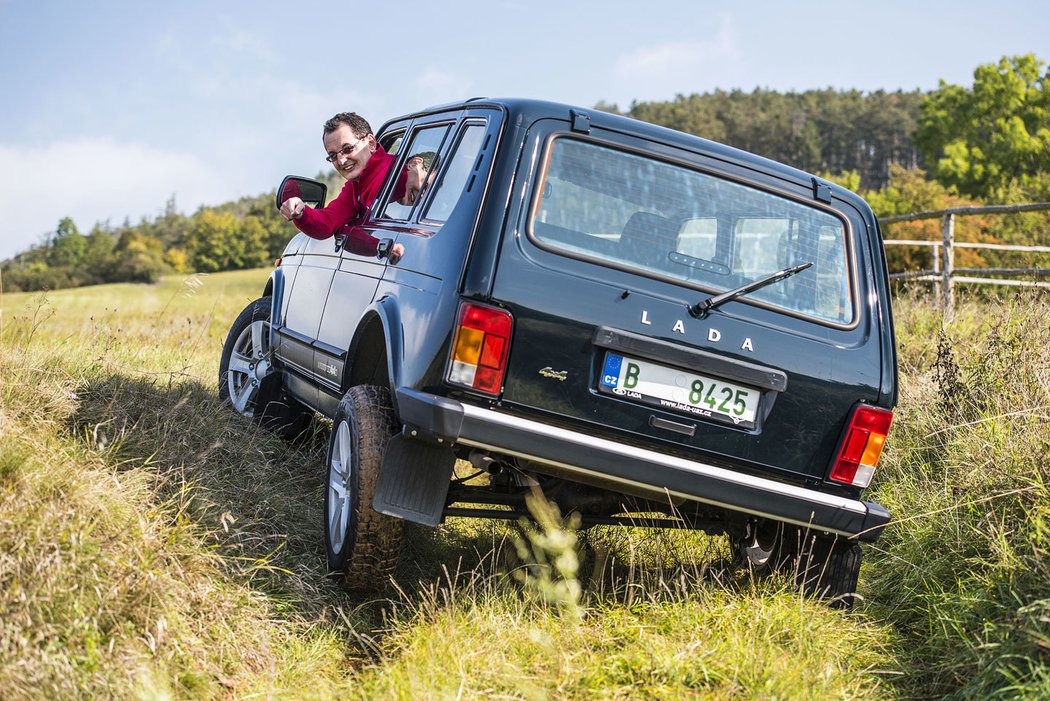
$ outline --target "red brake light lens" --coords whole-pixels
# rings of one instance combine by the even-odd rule
[[[464,302],[460,308],[456,331],[451,351],[451,361],[447,378],[450,383],[470,388],[494,395],[498,395],[502,387],[512,326],[512,319],[509,313],[500,309]]]
[[[883,409],[862,405],[855,409],[830,474],[831,480],[863,488],[869,485],[886,441],[893,416],[892,412]]]

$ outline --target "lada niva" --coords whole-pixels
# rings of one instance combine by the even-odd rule
[[[315,411],[331,418],[324,529],[329,565],[352,590],[384,587],[398,556],[403,520],[433,525],[455,516],[513,519],[528,515],[524,498],[534,489],[585,524],[643,522],[727,534],[740,558],[758,572],[791,571],[803,590],[848,605],[857,583],[862,541],[875,541],[891,516],[863,498],[885,442],[897,397],[897,363],[885,258],[877,220],[861,197],[810,174],[718,143],[596,110],[522,99],[475,99],[409,114],[384,124],[376,138],[402,163],[426,154],[426,186],[410,205],[395,200],[387,182],[357,233],[377,238],[379,255],[354,252],[342,234],[323,241],[296,234],[261,294],[234,322],[222,354],[219,391],[235,410],[285,434],[297,433]],[[289,191],[321,207],[328,192],[320,182],[290,176],[277,193],[278,205]],[[488,479],[460,480],[456,460],[469,462]],[[385,254],[395,242],[405,251],[395,263]]]

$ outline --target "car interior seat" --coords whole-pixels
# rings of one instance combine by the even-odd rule
[[[650,267],[667,270],[668,266],[668,254],[677,250],[680,225],[677,221],[652,213],[639,211],[631,215],[624,227],[620,239],[621,253],[625,259]]]

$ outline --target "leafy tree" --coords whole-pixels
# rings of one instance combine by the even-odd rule
[[[70,217],[63,217],[59,222],[56,228],[55,237],[57,240],[68,236],[79,235],[79,231],[74,222]]]
[[[271,192],[253,197],[245,197],[235,202],[226,203],[215,208],[216,212],[232,214],[239,220],[246,222],[253,218],[264,230],[263,238],[266,263],[270,263],[282,253],[289,241],[297,232],[293,226],[281,217],[275,205],[275,190]],[[330,193],[337,194],[339,186],[334,186],[333,182],[328,182]],[[322,181],[326,181],[326,176],[320,174],[314,178]],[[254,223],[247,223],[248,226],[254,227]]]
[[[837,184],[847,189],[855,192],[859,192],[861,188],[861,178],[859,173],[855,170],[851,170],[838,173],[824,172],[818,174],[819,177]]]
[[[102,224],[96,224],[86,238],[86,242],[82,267],[89,271],[94,282],[100,283],[108,281],[113,265],[112,261],[117,240]]]
[[[112,282],[120,281],[153,283],[163,274],[170,271],[163,258],[163,249],[159,241],[142,233],[136,229],[127,228],[121,234],[114,249],[114,255],[108,277]]]
[[[184,246],[196,270],[203,272],[214,272],[263,266],[271,261],[266,246],[266,232],[257,217],[245,217],[243,221],[232,214],[211,209],[202,209],[192,219],[191,226],[184,239]]]
[[[923,151],[936,179],[966,195],[1003,201],[1010,196],[1025,199],[1026,190],[1049,190],[1047,176],[1050,171],[1050,72],[1034,54],[1004,57],[996,64],[981,65],[975,70],[973,87],[966,88],[941,81],[939,89],[930,94],[923,104],[916,139]]]
[[[929,180],[923,170],[891,166],[891,181],[881,190],[861,192],[880,218],[926,211],[935,211],[958,207],[975,206],[981,204],[952,192],[936,181]],[[973,215],[955,218],[954,234],[957,241],[992,243],[1002,243],[1001,239],[993,234],[1000,222],[992,215]],[[941,218],[882,224],[884,236],[888,239],[905,239],[929,241],[939,241],[943,239]],[[886,248],[891,271],[929,269],[931,265],[930,248],[909,246],[892,246]],[[979,249],[955,249],[955,267],[983,267],[989,264],[995,256]]]
[[[633,103],[629,116],[715,140],[811,171],[857,171],[865,188],[880,188],[888,182],[891,163],[915,168],[920,165],[919,152],[912,140],[922,96],[918,91],[889,93],[882,91],[866,94],[856,91],[813,90],[801,93],[781,93],[761,89],[748,93],[739,90],[677,96],[672,102]],[[616,106],[600,103],[596,108],[616,112]]]
[[[183,247],[173,247],[166,250],[163,257],[166,264],[176,273],[188,273],[193,272],[193,270],[189,256]]]
[[[268,245],[268,232],[260,218],[254,215],[247,215],[241,222],[240,237],[245,248],[238,265],[239,269],[262,267],[272,264],[275,255],[271,255]]]
[[[64,216],[59,222],[54,235],[50,243],[50,249],[47,255],[47,263],[53,267],[67,266],[74,267],[82,263],[86,248],[86,238],[81,235],[72,219]]]
[[[724,141],[726,137],[726,127],[718,110],[718,105],[705,95],[694,95],[684,96],[680,94],[672,102],[633,103],[628,113],[630,117],[718,141]]]
[[[603,100],[601,100],[595,104],[594,109],[601,111],[620,115],[624,114],[619,108],[616,103],[610,103]]]

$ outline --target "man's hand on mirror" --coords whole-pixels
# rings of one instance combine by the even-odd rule
[[[280,209],[280,213],[286,220],[291,221],[299,219],[301,217],[305,207],[303,200],[297,197],[291,197],[283,202]]]

